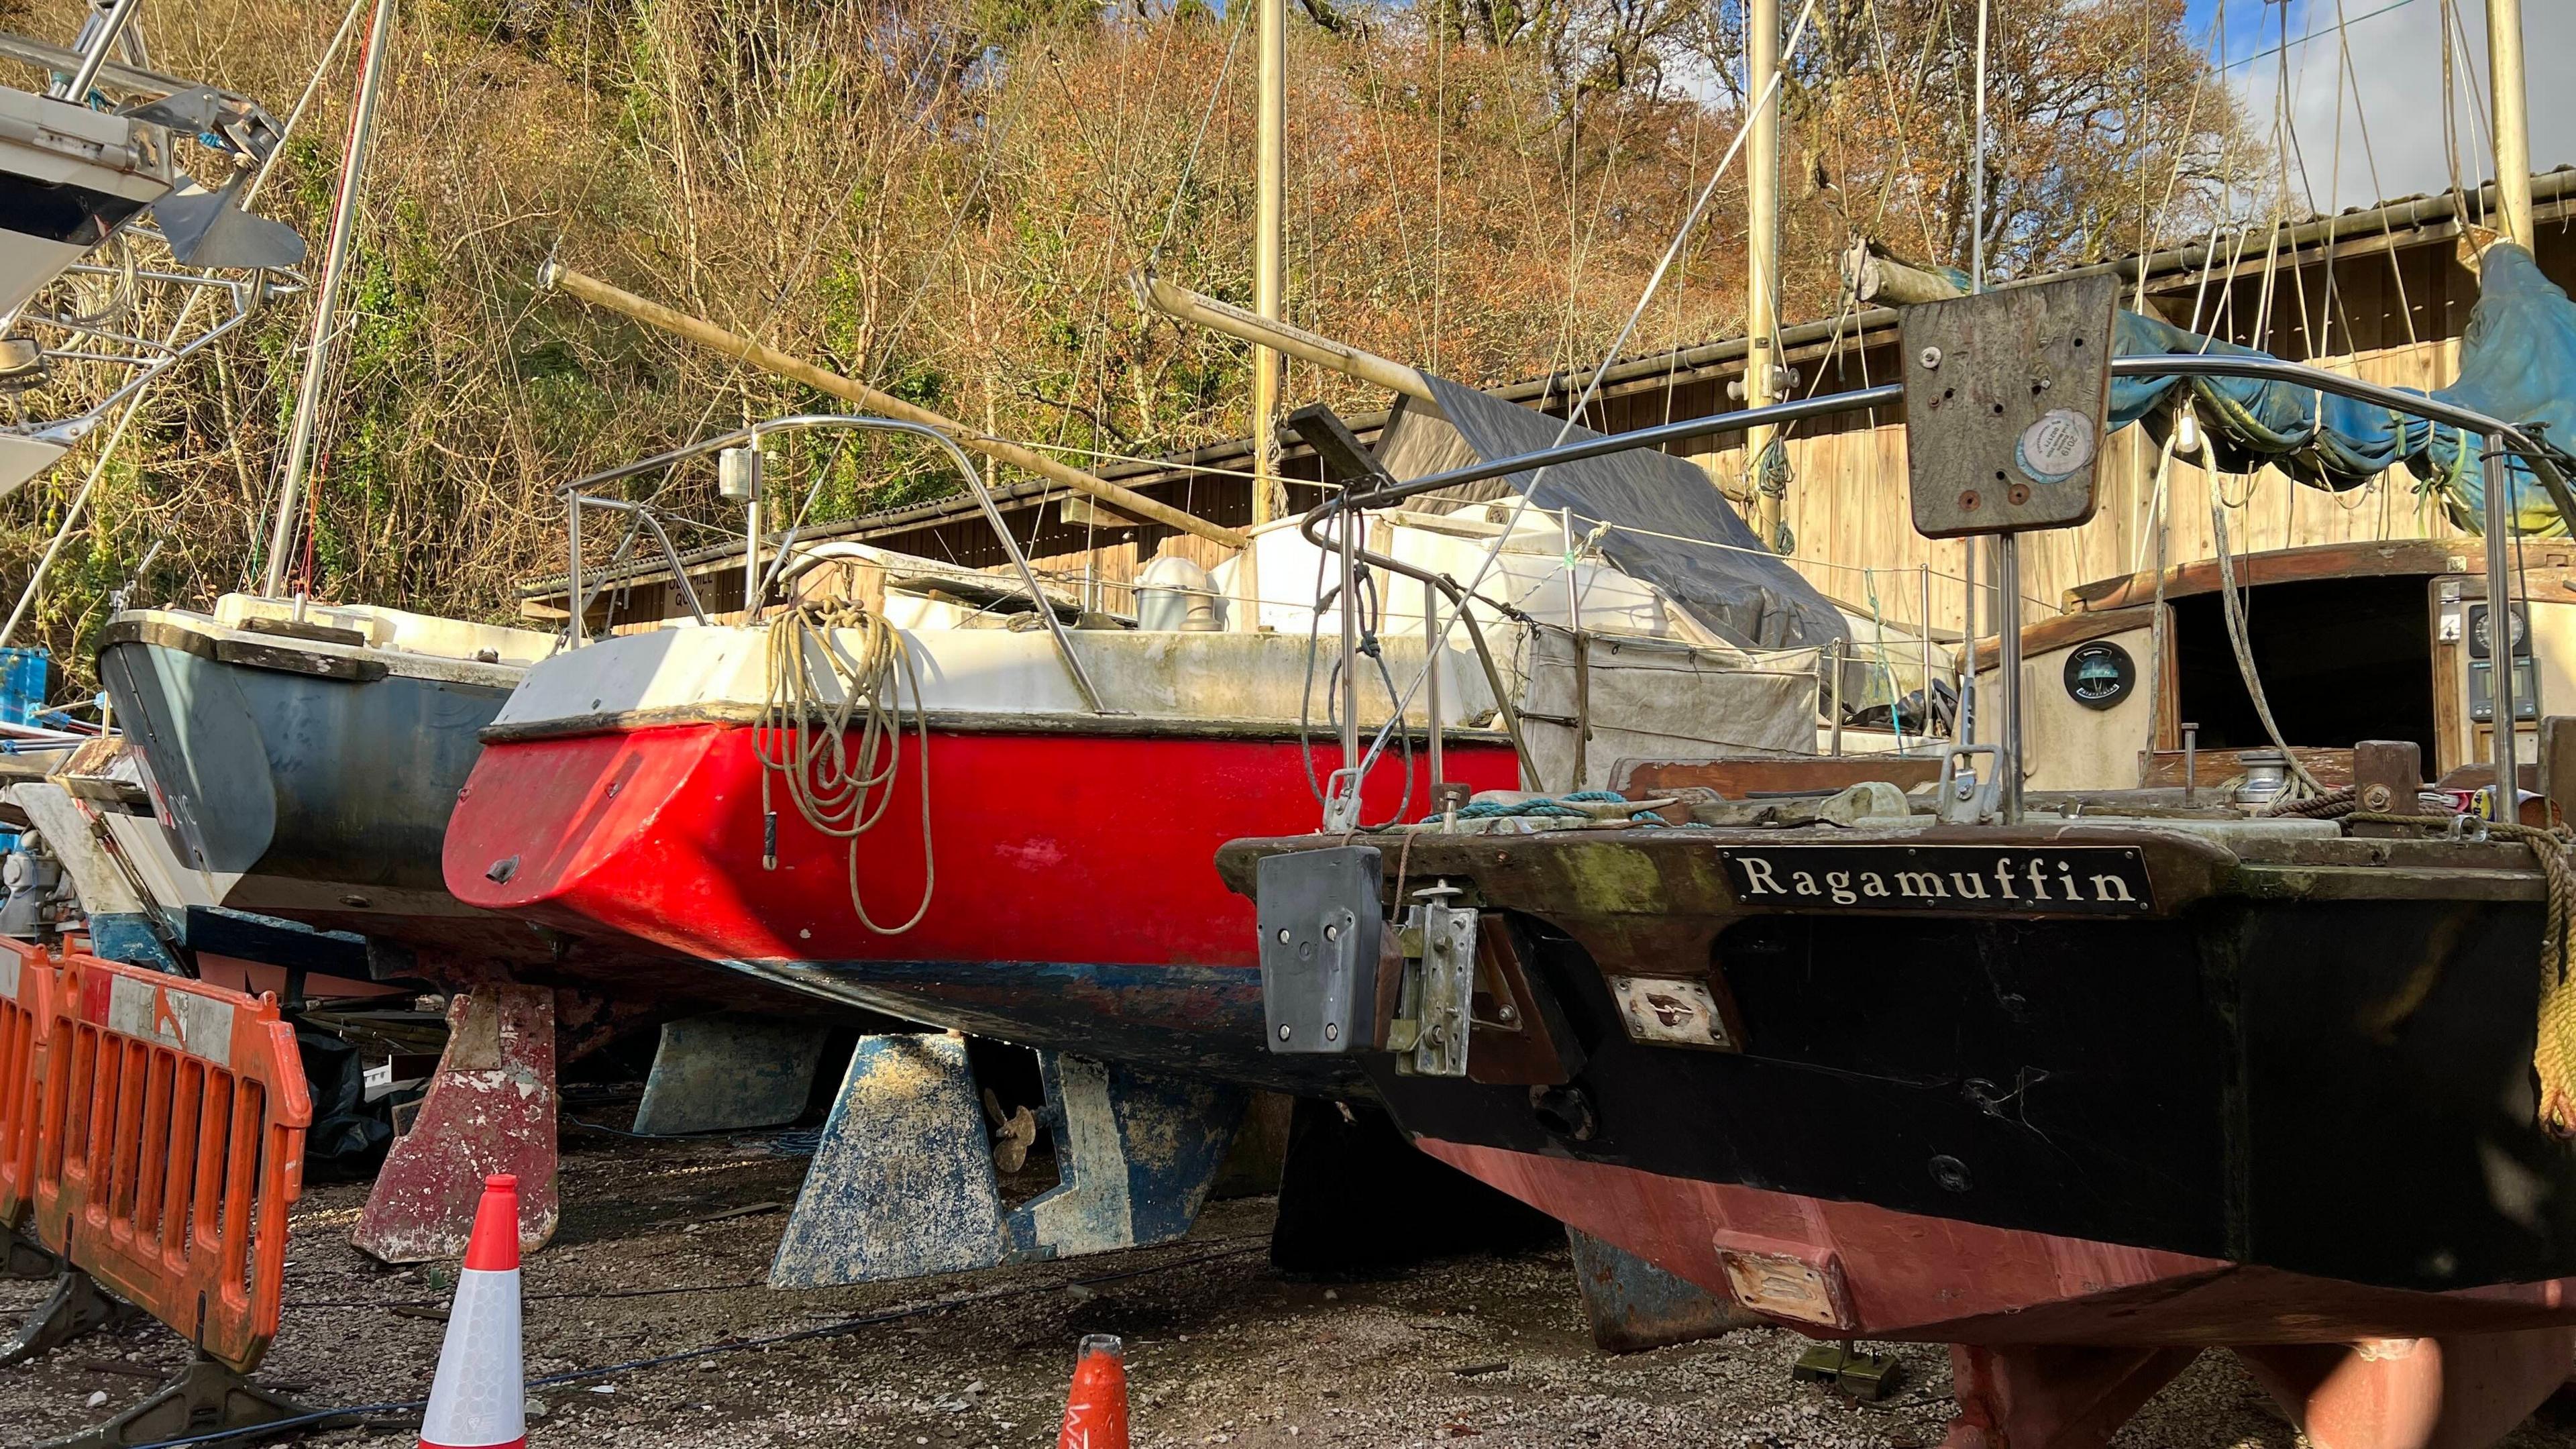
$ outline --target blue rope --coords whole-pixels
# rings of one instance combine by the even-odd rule
[[[1622,803],[1626,798],[1616,792],[1592,790],[1511,802],[1482,800],[1472,801],[1459,809],[1457,815],[1460,820],[1490,819],[1513,817],[1567,818],[1596,818],[1589,812],[1575,808],[1580,803]],[[1631,822],[1659,826],[1667,823],[1652,811],[1639,810],[1631,813]],[[1423,823],[1432,823],[1444,817],[1436,813],[1426,817]]]

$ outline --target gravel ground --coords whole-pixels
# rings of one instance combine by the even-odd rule
[[[1078,1337],[1100,1331],[1125,1338],[1138,1448],[1199,1444],[1407,1446],[1473,1438],[1486,1446],[1768,1446],[1772,1449],[1891,1449],[1938,1444],[1949,1409],[1946,1354],[1936,1346],[1898,1346],[1907,1377],[1889,1403],[1865,1406],[1788,1376],[1806,1341],[1783,1331],[1741,1330],[1714,1341],[1613,1359],[1590,1346],[1564,1251],[1440,1262],[1393,1278],[1333,1285],[1284,1280],[1266,1264],[1267,1199],[1213,1204],[1190,1241],[1170,1247],[898,1284],[790,1293],[757,1287],[806,1163],[751,1139],[647,1143],[568,1137],[560,1237],[525,1269],[528,1372],[532,1379],[725,1344],[742,1348],[530,1390],[545,1412],[531,1422],[532,1443],[742,1449],[778,1445],[1051,1446]],[[309,1189],[295,1216],[285,1328],[258,1378],[326,1405],[403,1401],[425,1395],[440,1342],[448,1273],[383,1268],[347,1245],[364,1187],[334,1183]],[[148,1318],[0,1373],[0,1443],[52,1439],[106,1418],[187,1357],[177,1337]],[[2290,1449],[2301,1442],[2228,1357],[2208,1354],[2122,1433],[2121,1449]],[[307,1443],[413,1449],[414,1435],[392,1426],[316,1433]],[[2508,1440],[2511,1449],[2576,1449],[2576,1430],[2538,1421]],[[0,1308],[13,1318],[37,1300],[41,1285],[1,1283]]]

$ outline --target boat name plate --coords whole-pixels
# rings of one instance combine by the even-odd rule
[[[1745,907],[1984,914],[2135,916],[2154,910],[2153,886],[2142,852],[2131,847],[1908,845],[1730,847],[1719,851],[1734,897]]]

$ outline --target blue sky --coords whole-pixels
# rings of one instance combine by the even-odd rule
[[[2342,0],[2343,45],[2337,43],[2337,0],[2288,0],[2288,115],[2318,209],[2332,210],[2445,187],[2449,170],[2440,111],[2440,0]],[[2279,49],[2285,7],[2262,0],[2188,0],[2194,36],[2230,64],[2226,74],[2256,125],[2268,134],[2274,126],[2284,58]],[[2576,0],[2525,0],[2525,30],[2534,170],[2576,163],[2576,85],[2568,84],[2565,59],[2576,55]],[[2463,93],[2456,104],[2462,182],[2491,174],[2490,142],[2480,113],[2485,104],[2485,6],[2478,0],[2455,0],[2452,9],[2466,35],[2460,86],[2475,89],[2475,104]],[[2351,64],[2338,94],[2338,76],[2347,47]],[[2341,164],[2335,163],[2338,120],[2341,126]],[[2365,121],[2370,138],[2366,151],[2360,135]]]

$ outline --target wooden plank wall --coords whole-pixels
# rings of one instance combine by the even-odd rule
[[[2106,451],[2098,513],[2086,526],[2024,536],[2022,569],[2028,620],[2059,613],[2066,588],[2154,565],[2156,519],[2165,520],[2167,559],[2177,563],[2215,554],[2209,495],[2216,485],[2225,501],[2230,544],[2238,551],[2357,540],[2450,536],[2456,532],[2443,509],[2400,467],[2351,492],[2336,494],[2298,484],[2277,470],[2219,477],[2180,459],[2173,463],[2160,509],[2154,486],[2159,450],[2139,427],[2116,433]],[[1933,569],[1932,626],[1951,633],[1961,628],[1965,595],[1963,541],[1923,539],[1911,528],[1902,422],[1888,419],[1878,425],[1790,438],[1785,447],[1794,473],[1785,508],[1800,569],[1827,595],[1867,613],[1874,590],[1880,616],[1913,631],[1922,615],[1920,568]],[[2377,350],[2354,358],[2328,359],[2331,369],[2380,383],[2425,388],[2443,385],[2457,373],[2456,339]],[[1743,449],[1734,447],[1690,455],[1724,485],[1744,475]]]

